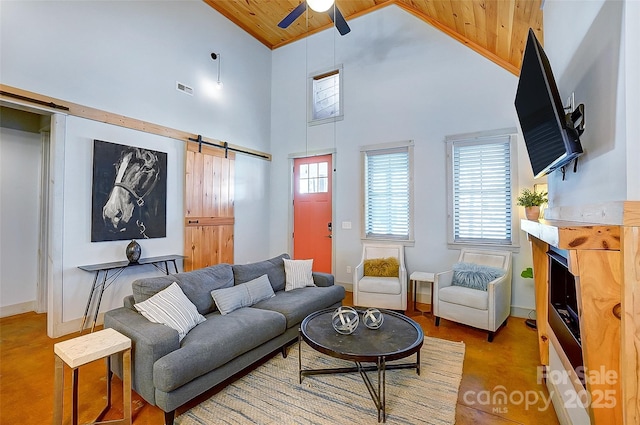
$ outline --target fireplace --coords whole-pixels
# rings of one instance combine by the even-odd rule
[[[568,269],[566,252],[551,246],[547,253],[549,260],[549,298],[548,321],[552,330],[575,371],[582,370],[583,363],[578,304],[576,292],[575,278]],[[578,373],[579,378],[584,374]]]

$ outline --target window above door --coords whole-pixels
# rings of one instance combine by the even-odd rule
[[[309,125],[315,125],[342,120],[344,116],[343,106],[342,73],[342,66],[340,65],[333,68],[319,72],[312,73],[309,77],[309,96],[308,117]]]

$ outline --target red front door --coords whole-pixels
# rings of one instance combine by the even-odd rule
[[[332,160],[332,155],[325,155],[294,159],[294,259],[313,259],[313,271],[332,273],[332,267]]]

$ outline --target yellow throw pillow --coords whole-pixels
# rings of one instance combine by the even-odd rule
[[[364,261],[364,276],[387,277],[399,277],[399,265],[398,260],[394,257],[389,257],[387,258],[369,259]]]

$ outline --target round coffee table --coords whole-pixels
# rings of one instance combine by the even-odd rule
[[[347,335],[340,334],[332,327],[332,315],[336,308],[329,308],[312,313],[302,321],[299,332],[299,383],[303,382],[301,377],[309,375],[359,372],[370,394],[378,412],[378,422],[386,422],[385,378],[386,370],[415,368],[418,375],[420,371],[420,350],[423,344],[424,334],[419,324],[404,315],[388,310],[380,310],[384,316],[384,322],[379,329],[373,330],[360,323],[354,333]],[[302,369],[301,350],[303,340],[316,351],[333,357],[355,362],[355,367],[324,369]],[[405,358],[416,353],[415,363],[387,364],[387,362]],[[367,374],[368,371],[376,371],[378,376],[377,390]],[[361,363],[375,363],[365,367]],[[358,310],[360,315],[364,310]]]

